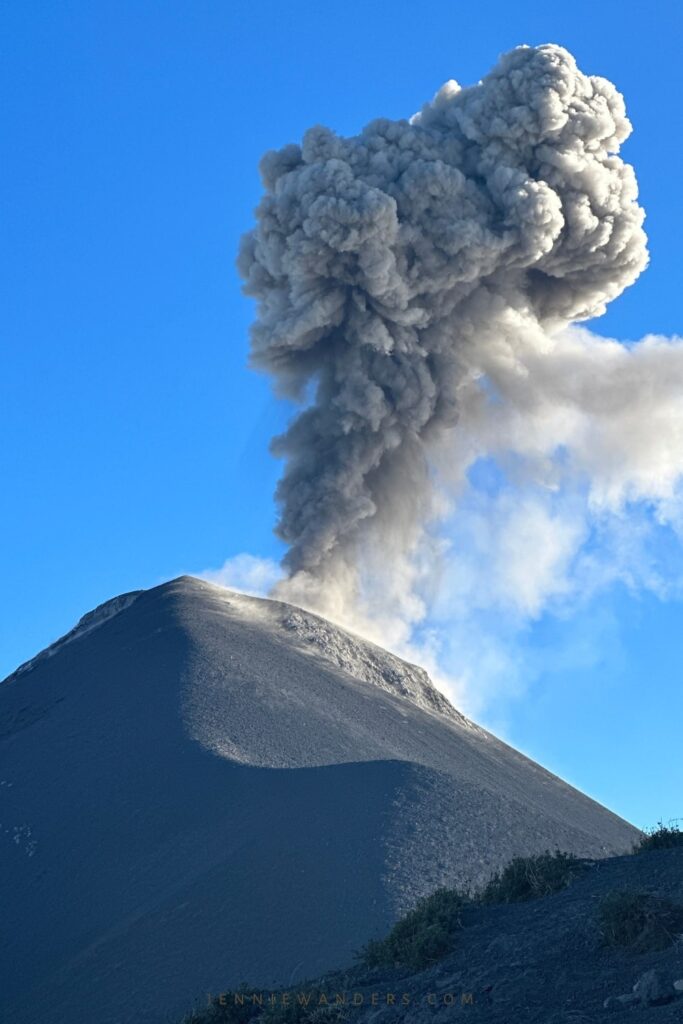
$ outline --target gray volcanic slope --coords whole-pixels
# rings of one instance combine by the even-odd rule
[[[259,985],[290,984],[341,964],[372,934],[378,934],[421,895],[441,884],[479,883],[513,855],[559,846],[590,858],[625,851],[638,834],[633,827],[464,718],[433,687],[424,672],[316,617],[284,604],[241,596],[188,576],[151,590],[121,596],[93,611],[69,634],[0,684],[0,878],[2,883],[0,1017],[21,1024],[153,1024],[180,1014],[194,1001],[244,979]]]

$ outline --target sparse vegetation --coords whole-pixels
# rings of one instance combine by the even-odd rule
[[[538,855],[526,857],[516,857],[500,872],[493,875],[478,898],[484,903],[508,903],[524,901],[549,895],[566,887],[583,868],[583,862],[574,855],[557,850],[553,854],[549,851]]]
[[[633,848],[633,853],[640,853],[652,850],[667,849],[677,847],[683,847],[683,830],[675,823],[668,826],[663,824],[660,820],[657,826],[647,830],[644,835],[640,840]]]
[[[438,961],[452,950],[457,933],[462,926],[461,912],[469,902],[469,897],[453,889],[441,888],[419,902],[414,909],[397,922],[385,938],[370,940],[357,956],[367,967],[390,966],[404,966],[420,970]]]
[[[663,899],[647,894],[628,891],[615,891],[604,897],[599,906],[599,929],[604,945],[629,948],[636,952],[645,952],[666,949],[683,930],[683,908]]]
[[[482,892],[476,898],[452,889],[442,888],[418,903],[416,907],[397,923],[385,938],[370,940],[359,954],[359,958],[367,967],[404,966],[418,970],[425,968],[441,959],[453,949],[457,933],[462,927],[462,912],[465,907],[480,903],[492,904],[517,902],[543,897],[565,888],[584,867],[584,862],[572,855],[558,850],[527,857],[516,857],[500,872],[493,875]]]

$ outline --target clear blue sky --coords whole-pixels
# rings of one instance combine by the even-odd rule
[[[651,267],[593,328],[622,339],[681,331],[680,233],[682,22],[679,4],[663,0],[646,9],[631,2],[512,3],[380,2],[173,2],[25,2],[3,5],[0,21],[2,94],[1,401],[2,558],[0,678],[70,627],[83,612],[116,593],[215,566],[239,551],[277,557],[272,494],[279,467],[267,453],[268,440],[287,414],[270,396],[267,381],[245,370],[250,305],[240,292],[233,261],[240,234],[250,226],[260,189],[257,164],[262,151],[297,139],[318,121],[348,135],[375,116],[409,116],[449,77],[468,85],[483,76],[501,52],[520,43],[558,42],[573,51],[582,70],[612,79],[625,95],[635,131],[624,152],[637,169],[652,254]],[[683,815],[683,758],[679,752],[683,709],[683,605],[612,594],[599,651],[586,665],[542,673],[527,696],[506,709],[508,739],[639,825]],[[540,649],[571,648],[574,622],[539,622],[534,639]]]

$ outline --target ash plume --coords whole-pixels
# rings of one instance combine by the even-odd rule
[[[495,424],[508,424],[513,412],[544,405],[534,388],[566,405],[597,407],[603,415],[614,401],[578,378],[593,371],[589,344],[585,356],[556,343],[570,323],[596,316],[640,274],[648,259],[634,172],[617,154],[631,130],[621,95],[607,79],[582,74],[570,53],[556,44],[513,49],[475,86],[464,88],[449,80],[412,119],[371,121],[359,135],[347,139],[317,125],[300,142],[266,154],[260,164],[264,188],[255,228],[243,238],[238,262],[246,293],[256,299],[258,314],[251,333],[251,363],[273,376],[278,393],[300,402],[303,409],[271,447],[286,463],[276,494],[281,513],[276,533],[289,545],[283,564],[288,578],[277,588],[282,595],[341,619],[362,591],[365,571],[371,565],[384,578],[405,622],[418,621],[424,609],[417,582],[424,577],[425,523],[449,515],[448,500],[474,458],[505,447]],[[637,385],[637,376],[619,366],[620,384]],[[517,450],[545,449],[517,436]],[[610,392],[609,374],[600,363],[604,388]],[[463,409],[468,429],[459,437]]]

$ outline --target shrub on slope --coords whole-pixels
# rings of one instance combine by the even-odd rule
[[[582,869],[582,863],[580,859],[571,854],[557,850],[553,854],[548,851],[538,855],[526,857],[515,857],[502,871],[493,875],[478,898],[485,903],[510,903],[543,897],[565,888]]]
[[[604,945],[629,948],[636,952],[661,951],[671,945],[683,930],[683,908],[663,899],[647,894],[628,891],[614,891],[605,896],[600,903],[598,913],[600,934]]]
[[[677,847],[683,847],[683,830],[676,824],[669,827],[665,825],[660,821],[656,828],[649,829],[634,847],[632,852],[637,853],[647,852],[651,850],[666,849]]]
[[[360,951],[359,957],[367,967],[392,966],[404,966],[420,970],[438,961],[452,950],[456,934],[462,926],[461,913],[470,898],[452,889],[442,888],[418,902],[414,909],[397,922],[385,938],[372,940]]]

